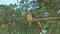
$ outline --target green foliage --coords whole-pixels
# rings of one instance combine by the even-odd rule
[[[60,17],[60,12],[59,14],[60,8],[59,10],[60,6],[59,8],[60,5],[59,4],[60,0],[36,0],[39,2],[35,3],[32,1],[30,1],[31,3],[26,4],[28,3],[24,4],[25,1],[28,2],[25,0],[20,1],[22,2],[19,6],[23,5],[22,6],[24,7],[22,8],[17,8],[17,6],[18,5],[14,4],[15,5],[11,4],[9,6],[5,5],[0,5],[0,34],[33,34],[34,31],[37,31],[37,32],[34,33],[39,34],[39,31],[36,30],[38,30],[37,27],[38,26],[34,23],[33,22],[31,27],[28,26],[27,22],[17,21],[19,22],[6,22],[8,23],[4,22],[4,21],[8,19],[22,18],[26,18],[26,15],[24,12],[25,11],[26,11],[27,14],[28,11],[31,11],[33,14],[33,18],[39,18],[37,19],[42,18],[55,17]],[[46,21],[40,21],[42,25],[42,29],[45,30],[46,30],[46,34],[50,34],[48,33],[53,34],[59,34],[60,32],[59,33],[60,29],[59,30],[60,26],[60,20],[48,20]],[[31,6],[27,6],[29,5],[33,5],[34,9],[33,8],[30,10],[27,9]],[[38,5],[38,8],[36,8],[36,5]],[[25,14],[25,15],[22,15],[23,12]],[[25,10],[22,10],[24,9],[24,8],[25,6]],[[24,5],[21,4],[23,3]],[[15,10],[15,8],[16,8],[16,9]]]

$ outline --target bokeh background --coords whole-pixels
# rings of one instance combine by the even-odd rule
[[[39,18],[51,18],[51,17],[60,17],[60,0],[0,0],[0,34],[33,34],[34,31],[36,31],[35,34],[39,34],[40,32],[39,31],[36,31],[38,29],[35,23],[32,23],[32,26],[30,27],[28,26],[27,22],[22,20],[22,21],[13,21],[13,19],[17,19],[18,18],[19,19],[19,18],[25,18],[26,19],[27,12],[31,11],[33,15],[33,18],[39,19]],[[42,26],[42,30],[45,34],[60,34],[60,20],[46,20],[46,21],[40,21]],[[12,21],[9,21],[8,19],[11,19]],[[8,20],[8,21],[7,20]],[[6,21],[7,21],[7,22]]]

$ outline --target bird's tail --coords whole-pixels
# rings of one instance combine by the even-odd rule
[[[31,22],[29,22],[29,26],[31,26]]]

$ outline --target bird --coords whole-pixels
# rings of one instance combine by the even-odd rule
[[[31,26],[32,20],[32,12],[28,12],[27,16],[27,20],[30,27]]]

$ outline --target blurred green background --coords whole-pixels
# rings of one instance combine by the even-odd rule
[[[32,23],[32,26],[30,28],[26,23],[28,22],[20,21],[16,22],[16,21],[7,22],[3,22],[6,21],[8,19],[23,18],[27,19],[26,18],[27,12],[31,11],[33,15],[33,18],[39,19],[37,18],[43,18],[56,17],[60,17],[60,0],[23,0],[19,1],[17,0],[17,3],[8,5],[4,4],[0,5],[0,34],[33,34],[33,32],[37,30],[37,27],[35,23]],[[42,31],[46,34],[60,34],[60,20],[48,20],[46,21],[40,21],[42,25]],[[38,31],[36,32],[35,33],[35,34],[39,34],[41,32]]]

